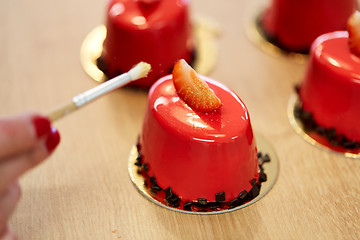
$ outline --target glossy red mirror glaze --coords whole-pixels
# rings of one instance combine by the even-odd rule
[[[149,165],[149,176],[154,176],[157,180],[158,185],[164,189],[170,187],[183,200],[194,201],[198,198],[205,198],[209,201],[215,201],[215,193],[225,192],[226,202],[236,198],[242,190],[251,191],[251,180],[259,177],[256,145],[250,122],[248,111],[243,103],[237,95],[223,85],[208,78],[202,77],[223,103],[222,107],[214,112],[208,113],[196,112],[183,102],[178,96],[172,82],[172,75],[168,75],[155,83],[149,91],[147,111],[145,116],[141,138],[141,151],[143,155],[143,161]]]

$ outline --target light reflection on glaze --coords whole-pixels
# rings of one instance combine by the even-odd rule
[[[332,32],[334,33],[325,34],[318,38],[315,42],[315,44],[318,44],[317,49],[317,55],[320,61],[328,67],[338,73],[349,77],[349,79],[354,78],[351,81],[359,82],[360,76],[360,58],[351,53],[348,43],[348,32],[344,31]],[[326,51],[323,50],[326,49]]]
[[[166,98],[164,97],[160,97],[155,101],[154,106],[155,110],[158,110],[158,108],[160,105],[164,105],[166,106],[169,102],[170,101]]]
[[[214,138],[213,140],[202,139],[198,138],[194,138],[192,139],[197,141],[204,142],[215,142]]]
[[[145,17],[141,16],[136,16],[132,18],[131,21],[132,23],[139,26],[144,25],[146,24],[146,20]]]
[[[115,17],[122,14],[124,12],[125,8],[123,4],[121,3],[117,3],[113,5],[109,11],[109,14],[113,17]]]

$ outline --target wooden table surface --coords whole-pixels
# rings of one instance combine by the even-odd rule
[[[358,239],[360,235],[360,161],[333,154],[314,147],[297,135],[289,123],[287,115],[287,106],[295,84],[300,82],[304,75],[305,65],[295,63],[283,57],[277,58],[263,52],[246,37],[244,19],[252,1],[237,0],[218,1],[192,0],[192,15],[200,14],[214,18],[221,26],[221,35],[217,42],[219,50],[216,67],[208,75],[222,82],[235,91],[246,104],[250,112],[253,129],[271,142],[277,153],[280,164],[279,177],[273,189],[261,200],[243,209],[229,213],[206,216],[199,216],[174,212],[158,206],[144,198],[134,187],[129,177],[127,167],[128,155],[140,132],[147,98],[146,92],[127,89],[121,89],[55,123],[62,136],[61,144],[48,161],[26,174],[21,180],[23,195],[10,223],[21,239]],[[83,91],[97,85],[83,70],[79,58],[80,47],[86,35],[95,27],[104,23],[106,1],[64,0],[60,1],[19,0],[15,1],[0,1],[0,75],[0,115],[4,116],[31,110],[45,113]]]

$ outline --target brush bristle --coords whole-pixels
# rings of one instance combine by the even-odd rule
[[[134,80],[146,77],[148,73],[151,69],[151,65],[147,63],[143,62],[140,62],[128,72],[130,75],[132,80]]]

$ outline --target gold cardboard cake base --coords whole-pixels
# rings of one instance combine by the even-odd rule
[[[201,75],[207,75],[212,70],[216,63],[218,49],[217,47],[216,38],[219,34],[220,30],[216,22],[208,18],[196,16],[193,26],[194,26],[194,35],[196,42],[196,58],[193,64],[194,69]],[[100,25],[92,30],[85,38],[80,49],[80,58],[81,64],[85,72],[94,80],[101,83],[107,80],[104,72],[99,69],[97,65],[97,60],[101,55],[103,49],[103,45],[106,35],[106,28],[104,25]]]
[[[288,108],[288,117],[291,125],[298,134],[308,142],[313,145],[327,151],[338,154],[342,155],[348,158],[360,158],[360,149],[349,150],[351,149],[346,149],[340,146],[334,146],[324,137],[317,133],[313,131],[309,131],[305,129],[301,121],[295,117],[294,112],[294,108],[301,106],[299,98],[297,94],[293,94],[289,99]]]
[[[245,25],[246,34],[249,39],[252,42],[264,52],[272,56],[277,57],[282,57],[290,60],[297,63],[302,64],[306,63],[309,54],[295,53],[297,52],[290,52],[283,49],[268,41],[263,31],[257,22],[259,18],[265,10],[266,8],[265,4],[262,3],[257,0],[252,3],[249,8],[246,12],[244,21]]]
[[[259,195],[250,201],[245,203],[244,204],[234,208],[216,211],[199,212],[189,211],[183,210],[179,208],[169,206],[164,203],[159,201],[153,197],[149,190],[144,184],[144,177],[138,173],[138,168],[135,164],[138,153],[136,146],[133,146],[130,153],[128,163],[128,170],[131,180],[138,191],[146,198],[152,202],[162,207],[178,212],[184,213],[201,215],[218,214],[223,213],[230,212],[246,207],[256,202],[266,195],[271,189],[274,185],[276,181],[278,176],[279,166],[278,158],[275,151],[269,142],[263,137],[255,133],[258,150],[265,154],[269,154],[271,161],[263,164],[264,171],[267,175],[267,181],[262,182],[260,191]]]

